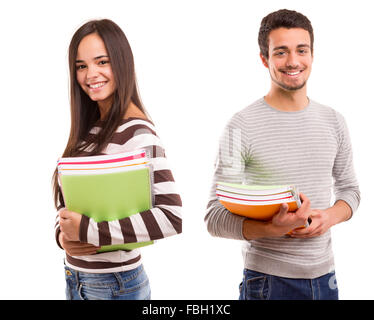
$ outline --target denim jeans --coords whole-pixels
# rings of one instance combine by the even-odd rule
[[[138,267],[129,271],[114,273],[91,273],[79,272],[66,266],[65,267],[66,291],[66,299],[69,300],[150,300],[151,291],[148,278],[144,270],[142,264]]]
[[[243,281],[240,285],[240,293],[239,300],[338,300],[338,290],[334,271],[320,277],[312,279],[295,279],[275,276],[254,271],[248,269],[244,269],[244,274]]]

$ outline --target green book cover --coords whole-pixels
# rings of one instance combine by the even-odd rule
[[[152,205],[151,200],[151,191],[150,174],[149,167],[135,170],[101,174],[83,175],[62,175],[60,176],[65,204],[69,210],[83,214],[91,218],[96,222],[109,221],[122,219],[143,211],[150,209]],[[104,246],[97,252],[102,252],[120,250],[129,250],[148,245],[153,243],[153,241],[141,242]]]

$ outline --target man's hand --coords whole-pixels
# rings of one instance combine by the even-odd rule
[[[97,253],[97,250],[101,247],[97,247],[91,244],[86,243],[82,243],[78,241],[71,241],[66,239],[65,235],[62,231],[59,236],[59,241],[61,245],[68,255],[73,256],[89,255]]]
[[[307,228],[305,228],[294,230],[290,233],[290,236],[296,238],[309,238],[319,236],[323,234],[332,226],[330,222],[329,216],[326,211],[315,209],[314,208],[310,217],[312,222],[310,224]]]
[[[66,210],[68,209],[63,209],[59,211],[60,221],[60,228],[61,230],[64,234],[65,239],[71,241],[79,241],[79,233],[81,218],[82,218],[81,214],[71,211]]]
[[[281,236],[286,234],[292,230],[303,226],[307,224],[308,218],[311,213],[310,205],[310,201],[308,197],[302,193],[300,193],[300,198],[302,202],[301,206],[297,211],[293,212],[288,212],[288,205],[285,203],[282,204],[279,213],[273,216],[271,223],[272,228],[275,233],[275,236]]]
[[[338,200],[333,206],[325,210],[313,209],[310,217],[312,221],[309,227],[303,229],[293,230],[290,235],[296,238],[309,238],[319,236],[323,234],[329,230],[333,226],[338,223],[345,221],[351,217],[352,211],[348,204],[342,200]]]
[[[286,203],[282,204],[279,212],[273,216],[272,220],[268,221],[260,221],[249,219],[243,220],[243,226],[242,231],[244,239],[250,240],[267,237],[279,237],[283,236],[292,230],[299,227],[306,225],[306,224],[311,213],[310,205],[310,201],[304,194],[300,193],[300,197],[302,201],[300,208],[294,212],[288,212],[288,206]]]

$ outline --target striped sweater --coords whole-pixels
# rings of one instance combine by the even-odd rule
[[[344,200],[351,208],[353,213],[357,208],[360,200],[360,194],[353,167],[352,152],[348,130],[344,118],[331,108],[317,103],[311,100],[305,109],[295,112],[283,112],[271,107],[262,98],[234,115],[227,125],[221,138],[205,221],[209,232],[214,236],[244,240],[242,229],[244,217],[232,214],[223,207],[217,199],[215,192],[217,181],[252,184],[269,185],[295,184],[301,192],[309,197],[312,209],[324,209],[333,205],[332,190],[335,200]],[[320,236],[306,239],[283,237],[264,238],[243,242],[243,255],[245,268],[274,275],[293,278],[315,278],[334,270],[334,261],[329,231]]]
[[[181,208],[182,204],[180,196],[177,192],[174,179],[165,155],[164,149],[152,123],[146,120],[138,118],[123,119],[121,124],[117,129],[111,141],[101,154],[112,154],[141,149],[147,150],[150,157],[150,163],[153,169],[153,184],[152,189],[154,202],[151,209],[131,216],[127,218],[113,221],[97,223],[92,219],[82,215],[79,237],[81,242],[90,243],[98,246],[155,240],[181,233],[182,229]],[[129,251],[122,250],[83,256],[70,256],[66,253],[65,264],[75,270],[93,273],[101,273],[127,271],[138,267],[141,263],[141,257],[139,248]],[[60,231],[58,214],[55,227],[57,243]],[[97,134],[101,128],[99,124],[90,131],[91,136]]]

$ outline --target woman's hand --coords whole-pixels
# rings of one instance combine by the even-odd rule
[[[60,221],[60,229],[63,233],[66,240],[73,241],[79,241],[79,234],[81,218],[82,218],[81,214],[71,211],[66,210],[68,209],[63,209],[59,211]]]
[[[88,243],[82,243],[78,241],[71,241],[66,238],[64,233],[62,231],[59,236],[59,240],[60,244],[64,250],[65,250],[68,255],[73,256],[89,255],[97,253],[97,250],[101,248]]]

